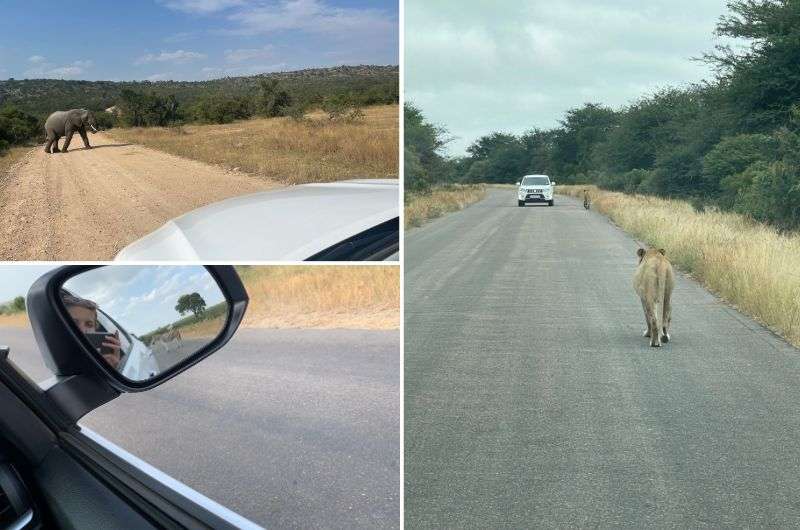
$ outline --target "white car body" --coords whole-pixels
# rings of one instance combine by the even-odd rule
[[[555,182],[552,182],[547,175],[525,175],[518,184],[518,206],[524,206],[529,202],[539,202],[546,203],[551,207],[553,204],[553,198]]]
[[[298,261],[305,260],[350,238],[399,218],[399,182],[393,179],[373,180],[367,179],[300,185],[274,191],[262,192],[232,198],[205,206],[178,217],[121,250],[114,261],[225,261],[229,262],[256,261]]]

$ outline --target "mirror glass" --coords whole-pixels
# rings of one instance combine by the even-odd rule
[[[224,294],[213,277],[203,266],[132,266],[120,265],[102,267],[84,272],[67,280],[60,289],[61,298],[65,308],[75,325],[110,366],[127,378],[134,381],[146,381],[169,369],[198,352],[215,339],[223,330],[229,310]]]

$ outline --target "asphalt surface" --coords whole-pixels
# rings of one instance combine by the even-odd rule
[[[555,528],[578,527],[677,528],[800,527],[800,351],[728,306],[680,273],[673,298],[672,342],[659,349],[649,347],[641,305],[631,286],[638,244],[598,213],[585,211],[578,201],[557,196],[555,206],[517,207],[514,190],[490,190],[486,200],[408,233],[405,249],[405,528]]]
[[[170,475],[249,519],[270,528],[399,528],[400,516],[400,375],[399,332],[336,330],[242,330],[222,350],[170,381],[148,392],[124,395],[86,416],[81,423]],[[11,359],[37,381],[51,376],[41,361],[32,333],[27,329],[4,328],[0,330],[0,343],[12,346]]]

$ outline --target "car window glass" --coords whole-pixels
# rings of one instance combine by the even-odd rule
[[[523,185],[549,185],[549,179],[545,177],[525,177],[523,180]]]

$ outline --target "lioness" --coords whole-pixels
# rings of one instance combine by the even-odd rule
[[[669,342],[670,338],[668,331],[671,319],[671,306],[670,301],[674,283],[674,275],[672,267],[663,249],[657,250],[653,249],[647,250],[641,248],[636,251],[639,258],[639,264],[634,276],[633,285],[641,300],[645,315],[647,326],[644,336],[650,338],[650,346],[655,347],[660,347],[662,342]]]

